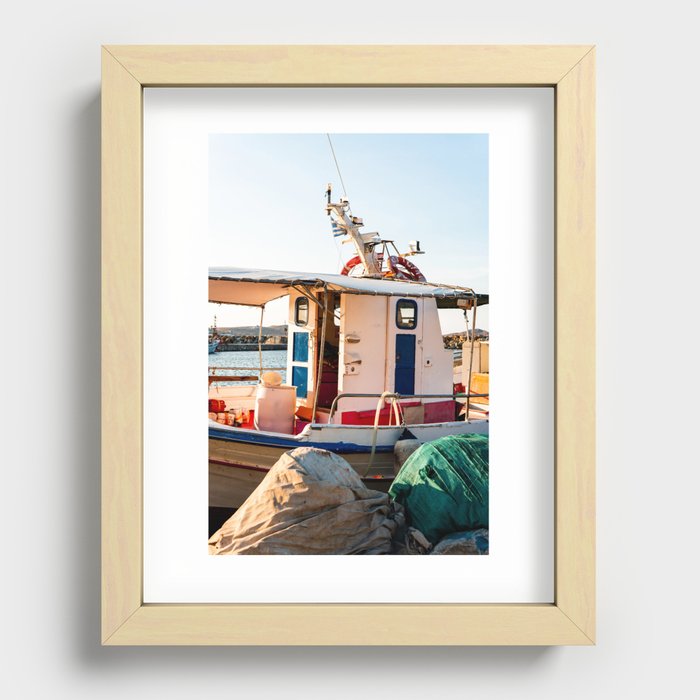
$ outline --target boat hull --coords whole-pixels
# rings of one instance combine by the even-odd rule
[[[210,424],[209,439],[209,507],[238,508],[261,482],[269,470],[286,451],[303,446],[326,449],[342,456],[360,475],[368,488],[386,492],[394,479],[394,455],[393,448],[404,428],[393,426],[382,426],[377,431],[375,452],[370,468],[373,428],[365,426],[312,425],[298,436],[293,436],[233,428]],[[410,426],[411,432],[423,443],[445,435],[471,433],[488,434],[488,421],[474,421],[469,423],[459,422]]]

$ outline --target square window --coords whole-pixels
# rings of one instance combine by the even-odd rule
[[[417,328],[417,304],[415,300],[401,299],[397,302],[396,313],[396,324],[398,328],[411,330]]]
[[[299,297],[295,303],[295,325],[300,326],[307,326],[309,315],[309,300],[304,297]]]

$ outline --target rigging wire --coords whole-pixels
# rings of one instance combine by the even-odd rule
[[[326,133],[327,138],[330,146],[331,151],[336,167],[343,189],[344,196],[347,198],[347,193],[345,185],[342,176],[337,159],[331,139],[330,134]]]
[[[331,139],[330,134],[326,132],[326,134],[337,171],[342,185],[344,195],[347,199],[347,193],[337,159]],[[343,258],[342,249],[336,238],[333,239],[337,252],[337,266],[342,268]]]

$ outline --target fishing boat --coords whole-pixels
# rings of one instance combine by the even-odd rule
[[[488,296],[463,286],[429,283],[410,258],[422,253],[418,241],[410,242],[408,253],[400,254],[393,241],[383,239],[375,232],[362,234],[363,220],[353,215],[347,197],[333,203],[331,186],[327,187],[325,210],[331,218],[333,234],[354,245],[355,254],[338,274],[314,273],[238,268],[209,268],[209,302],[259,307],[261,336],[265,305],[281,297],[288,297],[288,347],[285,385],[277,373],[265,372],[260,351],[259,383],[251,384],[252,375],[209,377],[209,503],[210,507],[238,508],[284,452],[302,446],[324,448],[345,457],[371,488],[386,491],[394,478],[394,446],[408,432],[422,443],[445,435],[489,432],[487,395],[471,393],[477,308],[488,303]],[[471,338],[466,351],[461,375],[455,375],[452,351],[444,347],[438,309],[461,309],[471,325]]]

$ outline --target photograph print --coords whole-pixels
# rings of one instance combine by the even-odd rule
[[[397,134],[225,134],[209,135],[208,322],[208,405],[209,553],[217,556],[247,554],[300,554],[489,555],[489,142],[487,134],[443,133]]]

